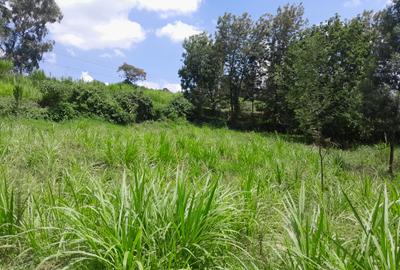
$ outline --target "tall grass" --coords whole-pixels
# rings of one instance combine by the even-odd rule
[[[235,132],[224,129],[202,128],[183,123],[146,123],[129,127],[117,126],[93,120],[78,120],[57,124],[44,121],[0,119],[0,268],[9,269],[395,269],[399,268],[399,196],[396,182],[386,183],[385,149],[379,146],[363,147],[351,151],[331,150],[326,159],[326,189],[322,195],[319,183],[318,151],[315,147],[294,143],[277,135]]]
[[[341,236],[338,229],[330,226],[323,206],[317,206],[310,216],[305,209],[306,203],[304,185],[301,189],[299,198],[296,204],[290,196],[286,199],[284,215],[288,239],[285,257],[281,257],[286,265],[289,260],[291,269],[389,269],[399,269],[400,265],[400,230],[400,222],[398,212],[398,196],[395,190],[395,200],[391,199],[387,190],[387,186],[383,184],[383,189],[373,207],[357,209],[346,193],[344,195],[351,210],[347,218],[354,221],[353,235]]]

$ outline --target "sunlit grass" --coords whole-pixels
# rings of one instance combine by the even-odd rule
[[[386,183],[385,160],[387,150],[384,145],[363,147],[349,151],[329,150],[326,162],[327,189],[322,195],[319,183],[319,163],[317,149],[274,134],[246,133],[169,122],[153,123],[123,127],[92,120],[79,120],[62,123],[28,120],[0,119],[0,269],[109,269],[397,269],[399,260],[399,199],[396,181]]]

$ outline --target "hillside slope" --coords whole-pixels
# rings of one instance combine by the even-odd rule
[[[349,266],[365,263],[363,270],[384,264],[377,247],[363,243],[366,236],[357,219],[367,218],[370,211],[378,201],[385,181],[385,146],[363,147],[353,151],[329,150],[326,160],[327,187],[322,196],[319,180],[319,159],[317,149],[281,136],[239,132],[167,122],[152,123],[123,127],[92,120],[77,120],[58,124],[46,121],[20,120],[1,118],[0,123],[0,198],[0,264],[6,269],[57,269],[70,265],[74,269],[207,269],[298,269],[302,264],[305,269],[336,269],[343,265]],[[381,241],[389,240],[389,233],[395,234],[398,220],[398,205],[389,206]],[[398,200],[398,189],[388,183],[387,202]],[[363,249],[368,249],[370,260],[363,256]],[[380,226],[378,221],[373,225],[378,234]],[[378,217],[384,212],[376,211]]]

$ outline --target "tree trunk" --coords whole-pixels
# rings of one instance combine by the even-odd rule
[[[395,146],[393,142],[390,142],[390,146],[389,161],[389,173],[393,179],[394,176],[394,158]]]
[[[240,102],[238,97],[236,96],[234,96],[233,101],[233,106],[232,121],[235,125],[236,124],[238,119],[239,119],[240,111],[240,106],[239,102]]]
[[[239,95],[240,97],[240,92],[236,87],[232,89],[231,94],[231,104],[232,110],[231,121],[234,126],[236,126],[237,122],[238,118],[239,120],[240,110],[240,102]]]

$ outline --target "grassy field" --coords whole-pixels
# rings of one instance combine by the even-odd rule
[[[326,190],[321,193],[318,150],[314,147],[297,143],[290,138],[272,134],[248,133],[194,126],[186,123],[162,122],[123,127],[92,120],[77,120],[58,124],[44,121],[7,119],[0,119],[0,269],[282,269],[399,269],[399,222],[400,204],[397,184],[386,181],[386,162],[387,150],[385,145],[367,146],[350,151],[328,150],[326,161]]]

